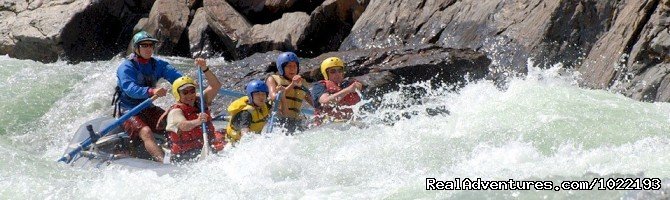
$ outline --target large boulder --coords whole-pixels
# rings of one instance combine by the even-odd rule
[[[28,9],[28,1],[7,0],[6,0],[0,0],[0,11],[9,11],[15,13],[21,12],[27,9]]]
[[[74,15],[82,11],[91,3],[90,0],[83,0],[69,3],[58,4],[58,2],[53,1],[46,5],[36,3],[28,5],[28,10],[24,10],[16,15],[16,19],[11,26],[11,35],[15,43],[10,56],[21,59],[32,59],[44,62],[55,62],[63,52],[60,35],[62,30]]]
[[[190,52],[193,57],[211,57],[216,55],[223,56],[228,58],[233,57],[229,54],[224,54],[227,53],[224,43],[209,26],[207,22],[207,16],[206,12],[203,8],[199,8],[196,12],[192,21],[188,29],[188,33],[190,48]]]
[[[319,6],[311,13],[309,22],[304,32],[304,36],[297,42],[299,54],[304,56],[311,57],[327,52],[337,51],[341,43],[349,34],[352,28],[367,6],[368,1],[350,0],[328,0]]]
[[[514,1],[497,0],[487,1],[468,0],[460,1],[453,0],[419,1],[404,0],[392,1],[372,0],[365,11],[352,29],[351,33],[341,45],[340,50],[387,47],[389,46],[434,43],[445,47],[474,49],[486,51],[498,66],[517,72],[524,72],[527,59],[533,58],[543,64],[562,62],[568,66],[579,62],[581,55],[591,49],[598,35],[606,31],[616,7],[614,1],[579,1],[575,0],[559,1],[544,1],[540,0]]]
[[[132,27],[152,5],[155,0],[108,0],[92,1],[88,0],[76,1],[69,0],[33,1],[11,1],[1,0],[0,5],[0,25],[4,24],[1,29],[6,30],[0,32],[0,54],[8,54],[13,57],[25,59],[31,59],[46,62],[53,62],[61,58],[71,61],[87,61],[111,58],[119,52],[126,48],[126,42],[132,33]]]
[[[628,1],[620,6],[620,14],[612,24],[608,32],[602,35],[589,53],[580,70],[583,79],[582,84],[589,87],[596,88],[606,88],[610,86],[615,77],[615,68],[622,68],[626,60],[625,55],[630,49],[634,43],[638,40],[639,34],[646,22],[643,18],[648,17],[647,13],[651,7],[655,6],[649,1]]]
[[[227,52],[230,52],[232,58],[228,59],[240,59],[236,52],[236,46],[238,41],[241,40],[242,36],[247,30],[251,28],[251,24],[238,12],[224,0],[203,0],[203,7],[207,14],[207,21],[209,26],[220,38],[224,42]]]
[[[15,43],[13,38],[11,34],[11,25],[15,23],[16,18],[16,14],[14,12],[8,11],[0,11],[0,54],[9,54],[14,55],[13,50],[14,45],[15,47]]]
[[[649,101],[670,101],[670,51],[670,1],[664,0],[662,1],[633,1],[622,4],[621,15],[615,22],[611,30],[599,41],[598,45],[591,53],[581,69],[583,76],[583,84],[595,88],[610,88],[638,100]]]
[[[306,13],[300,12],[293,13],[285,13],[282,18],[269,24],[261,25],[255,25],[247,31],[238,43],[237,48],[242,58],[257,52],[265,52],[273,50],[294,51],[298,48],[297,45],[298,40],[302,37],[306,26],[310,18]]]
[[[188,35],[186,30],[189,20],[190,11],[186,2],[170,0],[157,0],[152,8],[146,23],[141,29],[148,32],[156,37],[161,42],[160,46],[156,47],[156,52],[160,54],[184,56],[188,57],[190,54],[188,42]]]

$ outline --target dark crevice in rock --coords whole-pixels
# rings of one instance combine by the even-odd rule
[[[203,33],[203,35],[199,45],[202,48],[199,52],[194,53],[193,57],[202,57],[206,58],[217,57],[223,57],[227,59],[234,59],[238,55],[234,55],[232,51],[227,51],[227,45],[225,41],[220,37],[208,26]],[[208,49],[206,51],[202,51],[202,49]]]
[[[61,38],[63,53],[62,57],[73,63],[84,61],[105,60],[110,59],[127,48],[128,42],[133,33],[133,27],[141,18],[146,17],[154,1],[128,0],[121,2],[109,0],[93,3],[85,10],[73,16],[71,20],[65,25],[62,31]]]
[[[629,56],[625,56],[621,63],[629,63],[628,61],[632,55],[630,55],[636,43],[641,40],[641,36],[644,30],[645,26],[649,23],[652,16],[659,5],[659,0],[654,0],[645,6],[639,9],[646,14],[641,18],[640,23],[639,22],[635,28],[634,26],[634,31],[630,38],[626,43],[624,50],[624,53]],[[660,63],[660,60],[653,59],[649,59],[648,53],[645,49],[641,53],[648,56],[641,56],[640,61],[644,58],[644,64],[639,64],[641,65],[639,69],[635,69],[635,74],[640,74],[656,64]],[[610,87],[618,79],[612,79],[609,84]],[[627,74],[627,69],[626,72],[619,74]]]
[[[441,12],[445,10],[449,7],[453,5],[458,1],[454,0],[449,0],[451,1],[447,1],[447,2],[440,5],[438,11]]]
[[[427,43],[436,44],[438,41],[440,37],[445,29],[446,28],[441,28],[435,35],[428,39]]]
[[[355,22],[351,13],[348,14],[342,17],[334,17],[338,11],[336,6],[329,6],[321,12],[312,14],[310,21],[311,21],[305,29],[305,33],[308,33],[297,42],[298,50],[295,52],[301,57],[314,57],[326,52],[337,51],[347,36],[350,34]]]
[[[189,40],[188,35],[188,31],[185,29],[180,36],[179,41],[175,44],[170,43],[172,42],[162,42],[160,47],[156,49],[156,53],[160,55],[169,55],[185,57],[191,57]],[[170,49],[170,52],[161,52],[160,48],[169,49]]]
[[[123,21],[106,13],[106,7],[102,4],[98,3],[90,6],[86,11],[76,14],[73,18],[63,29],[61,39],[65,58],[72,62],[89,61],[105,59],[109,59],[117,53],[125,48],[127,44],[121,43],[117,40],[117,36],[123,34],[124,28]]]
[[[499,36],[506,31],[509,26],[507,27],[505,27],[495,33],[495,36]],[[513,22],[511,25],[510,23],[510,26],[514,24]]]
[[[608,24],[611,24],[607,20],[613,14],[609,8],[613,6],[612,4],[605,2],[568,0],[568,2],[561,4],[552,15],[550,26],[547,31],[542,44],[535,48],[542,50],[533,55],[541,66],[549,66],[560,62],[567,67],[573,67],[581,63],[584,58],[583,53],[589,51],[597,41],[600,34],[605,32],[609,29]],[[597,9],[600,5],[603,10],[599,13]]]
[[[626,42],[625,50],[624,52],[628,54],[632,52],[631,51],[633,47],[638,40],[640,40],[640,36],[646,24],[648,24],[651,17],[654,13],[653,11],[657,9],[659,2],[659,0],[654,0],[648,5],[652,5],[651,6],[647,6],[646,9],[644,7],[640,9],[645,9],[644,13],[646,14],[643,17],[637,25],[634,30],[634,32],[630,39]]]
[[[426,2],[426,0],[421,0],[421,2],[417,5],[416,9],[423,8]]]
[[[240,4],[234,3],[230,3],[237,11],[244,15],[245,18],[252,24],[268,24],[276,20],[281,18],[284,13],[299,12],[311,13],[319,6],[323,3],[323,0],[297,0],[291,7],[281,11],[280,12],[269,10],[267,6],[264,6],[262,10],[256,11],[246,8],[240,7]],[[250,2],[252,0],[247,0]],[[244,0],[242,1],[248,1]]]

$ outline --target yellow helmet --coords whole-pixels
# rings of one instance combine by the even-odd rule
[[[329,80],[326,70],[329,68],[337,67],[341,67],[344,71],[344,63],[340,58],[336,57],[331,57],[326,59],[321,63],[320,70],[325,80]]]
[[[189,84],[195,87],[196,85],[195,81],[191,78],[187,76],[182,76],[174,81],[172,84],[172,93],[176,100],[177,101],[181,100],[180,99],[179,88],[181,88],[181,87]]]

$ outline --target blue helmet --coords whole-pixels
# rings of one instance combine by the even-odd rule
[[[264,82],[260,80],[253,80],[247,84],[246,87],[246,95],[248,96],[250,103],[253,103],[253,95],[251,95],[255,92],[264,92],[268,95],[269,91],[268,87],[265,82]]]
[[[156,43],[159,41],[156,39],[146,31],[140,31],[134,35],[132,40],[134,48],[138,48],[138,44],[141,42],[146,41],[150,41],[154,43]]]
[[[277,57],[276,64],[278,71],[281,76],[284,76],[284,67],[290,62],[296,62],[296,63],[298,66],[298,72],[299,70],[299,59],[295,53],[291,52],[285,52],[283,53],[282,53]]]

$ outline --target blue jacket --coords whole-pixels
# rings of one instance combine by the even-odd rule
[[[171,83],[183,75],[167,62],[156,58],[151,58],[150,62],[146,64],[141,64],[135,59],[127,59],[120,64],[117,70],[117,85],[121,91],[119,106],[123,110],[130,110],[144,101],[149,98],[149,88],[155,87],[157,81],[161,78],[165,79]]]

